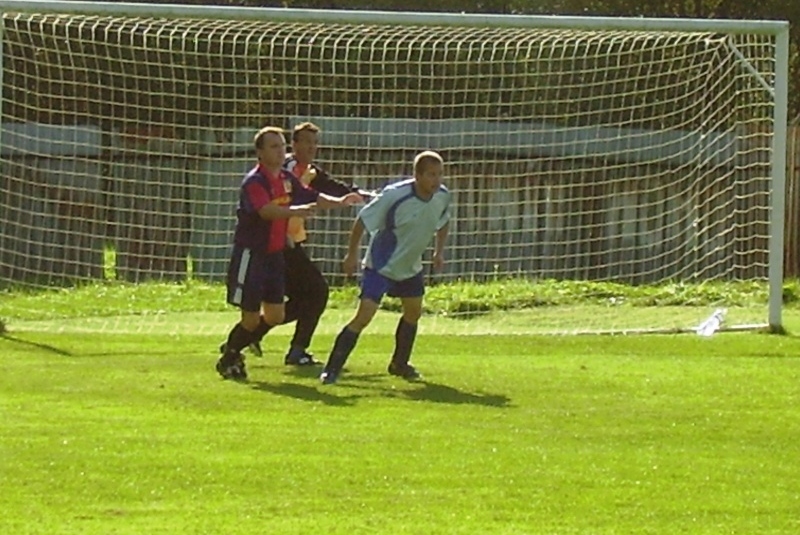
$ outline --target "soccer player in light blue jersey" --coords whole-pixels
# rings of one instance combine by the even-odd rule
[[[443,159],[437,152],[425,151],[414,157],[413,178],[390,185],[361,210],[352,228],[343,268],[346,275],[353,275],[357,269],[359,245],[365,230],[369,233],[369,243],[363,263],[360,300],[355,315],[338,335],[320,379],[323,384],[334,384],[338,378],[362,331],[372,320],[384,295],[401,298],[402,314],[395,333],[395,349],[388,368],[388,373],[410,380],[420,379],[420,374],[409,361],[422,311],[424,284],[422,268],[422,256],[435,235],[433,266],[438,272],[444,265],[444,247],[447,235],[450,216],[451,193],[442,185],[443,173]]]

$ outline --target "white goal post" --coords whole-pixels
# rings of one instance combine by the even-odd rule
[[[456,199],[447,270],[431,282],[525,280],[535,294],[537,281],[607,282],[633,286],[750,281],[764,288],[764,308],[756,310],[730,303],[729,325],[781,328],[789,38],[788,22],[410,13],[62,1],[1,0],[0,227],[0,291],[48,288],[81,283],[203,280],[218,284],[225,276],[239,179],[252,163],[251,134],[266,123],[286,128],[307,119],[322,127],[320,161],[338,179],[376,189],[407,173],[415,151],[437,149],[447,160],[447,181]],[[649,313],[598,313],[593,325],[570,325],[569,314],[559,314],[554,331],[668,329],[690,326],[700,312],[682,318],[656,310]],[[310,252],[334,284],[353,211],[322,216],[311,223]],[[603,290],[597,290],[597,302],[617,302]]]

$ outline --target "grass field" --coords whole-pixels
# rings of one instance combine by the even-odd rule
[[[215,349],[236,315],[219,300],[219,287],[203,285],[100,285],[55,291],[2,293],[0,315],[10,330],[0,340],[5,366],[0,382],[0,509],[0,533],[243,533],[441,534],[800,533],[800,409],[800,338],[756,333],[722,333],[708,339],[687,335],[603,336],[543,336],[538,333],[566,326],[643,324],[679,327],[699,320],[723,302],[733,322],[765,316],[764,286],[745,283],[632,287],[605,284],[500,282],[432,289],[427,301],[437,315],[423,318],[414,361],[425,374],[425,382],[409,384],[384,373],[397,315],[383,310],[361,341],[340,384],[325,388],[316,381],[317,369],[286,369],[281,361],[291,330],[282,326],[269,336],[265,359],[249,358],[250,380],[243,385],[220,380],[214,372]],[[312,347],[323,357],[352,308],[354,288],[335,292]],[[790,333],[800,332],[797,283],[785,286],[785,325]]]
[[[427,380],[410,384],[384,374],[396,315],[381,311],[377,325],[362,338],[339,385],[323,387],[316,381],[317,370],[285,368],[281,363],[289,332],[284,328],[269,336],[264,359],[249,358],[251,380],[244,384],[221,381],[213,371],[218,334],[204,334],[203,329],[127,334],[45,331],[13,328],[0,341],[4,364],[0,382],[0,534],[303,534],[797,534],[800,528],[800,337],[728,332],[706,339],[690,335],[602,336],[466,335],[482,331],[465,327],[481,318],[450,324],[442,320],[419,336],[414,360]],[[332,309],[313,347],[322,355],[347,313]],[[534,322],[536,312],[516,311],[509,326]],[[786,324],[790,332],[800,332],[800,313],[787,309]],[[198,314],[199,325],[221,320]]]

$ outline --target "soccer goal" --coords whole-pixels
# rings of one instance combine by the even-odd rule
[[[788,24],[784,22],[401,13],[25,0],[1,1],[0,282],[4,299],[0,312],[12,324],[55,324],[95,325],[105,330],[139,328],[173,313],[229,313],[223,293],[239,180],[253,164],[251,141],[255,129],[267,124],[286,127],[309,119],[322,128],[319,162],[337,178],[375,189],[410,173],[412,155],[425,148],[441,151],[455,202],[445,273],[428,273],[428,310],[446,321],[460,321],[466,333],[515,325],[522,332],[689,330],[717,307],[727,308],[727,327],[780,326],[787,112]],[[355,211],[329,213],[310,222],[310,251],[335,287],[344,283],[338,268]],[[79,308],[41,306],[77,292],[88,292]],[[206,291],[208,298],[184,303],[180,297],[192,291]]]

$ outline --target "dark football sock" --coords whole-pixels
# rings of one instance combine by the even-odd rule
[[[326,365],[326,370],[334,370],[338,371],[342,369],[350,354],[354,348],[360,333],[350,330],[346,325],[338,335]]]
[[[409,362],[415,339],[417,331],[417,324],[412,324],[407,322],[401,317],[396,328],[395,339],[395,349],[392,358],[392,362],[397,365],[404,366]]]
[[[260,322],[256,328],[253,332],[253,341],[260,342],[263,338],[274,326],[269,324],[265,322],[263,316],[260,317]]]
[[[238,353],[252,342],[254,333],[244,328],[241,323],[237,323],[230,332],[227,342],[227,353]]]
[[[292,344],[290,345],[289,354],[292,355],[296,355],[301,356],[305,353],[306,349],[305,347],[296,344]]]

